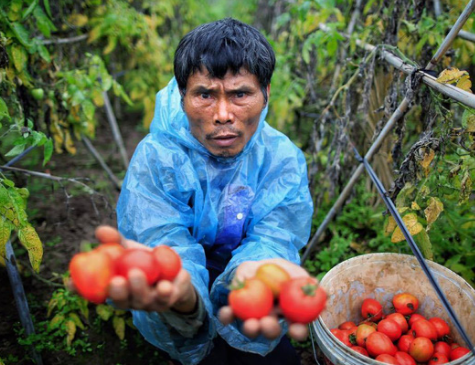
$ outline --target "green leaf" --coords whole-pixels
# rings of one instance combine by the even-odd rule
[[[49,38],[51,35],[51,31],[53,31],[57,30],[53,23],[50,20],[44,12],[42,8],[40,7],[36,7],[34,11],[34,15],[37,21],[37,25],[39,30],[43,33],[44,36]]]
[[[51,158],[53,151],[53,142],[52,138],[48,138],[44,146],[44,151],[43,166],[44,166],[48,163]]]
[[[13,63],[16,69],[20,72],[24,69],[26,68],[27,62],[28,57],[25,48],[19,45],[15,44],[13,44],[11,48],[11,52],[13,60]]]
[[[26,146],[26,144],[21,144],[12,148],[9,152],[4,155],[7,157],[9,157],[16,156],[23,152]]]
[[[53,18],[52,15],[51,11],[50,6],[49,0],[45,0],[43,1],[45,9],[47,13],[50,18]]]
[[[22,21],[24,21],[32,12],[37,6],[38,4],[38,0],[34,0],[30,5],[24,12],[22,17]]]
[[[414,239],[421,252],[426,259],[433,260],[433,255],[432,244],[428,235],[426,231],[425,230],[421,230],[418,234],[414,236]]]
[[[10,6],[10,10],[14,12],[19,12],[21,9],[23,4],[23,0],[12,0]]]
[[[8,107],[4,100],[0,97],[0,120],[4,119],[11,120],[11,118],[9,114]]]
[[[18,235],[20,241],[23,246],[27,249],[30,262],[35,272],[39,272],[39,268],[42,260],[43,254],[43,246],[41,241],[36,231],[33,226],[27,225],[19,230]]]
[[[82,102],[82,109],[87,120],[92,120],[94,117],[95,111],[95,107],[93,103],[89,100],[85,100],[83,104]]]
[[[29,37],[29,33],[26,28],[25,28],[20,24],[15,22],[10,24],[10,26],[15,35],[15,36],[20,43],[27,48],[31,48],[32,44]]]
[[[115,331],[115,332],[119,338],[119,339],[123,340],[125,336],[125,322],[124,318],[115,316],[114,318],[113,316],[113,327]]]
[[[42,59],[48,63],[52,62],[51,61],[51,59],[50,54],[48,50],[44,45],[40,44],[38,46],[38,52]]]
[[[96,308],[96,312],[100,318],[104,321],[108,321],[110,319],[114,312],[114,310],[111,306],[103,304],[99,304]]]
[[[5,217],[1,216],[0,217],[0,256],[6,258],[6,245],[10,237],[12,229],[12,227],[6,219]]]

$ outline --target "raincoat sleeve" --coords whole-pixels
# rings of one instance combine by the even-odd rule
[[[301,263],[298,252],[307,242],[310,234],[311,220],[313,209],[313,204],[309,191],[305,160],[303,154],[295,146],[295,158],[284,158],[280,164],[270,171],[258,190],[252,208],[252,213],[245,237],[239,247],[233,251],[233,256],[225,270],[216,280],[211,290],[211,299],[216,312],[220,306],[227,304],[228,286],[232,279],[238,265],[246,261],[255,261],[272,258],[282,258],[297,264]],[[261,336],[252,340],[243,335],[240,330],[241,321],[235,321],[232,325],[224,326],[216,320],[217,331],[230,345],[242,350],[257,353],[264,355],[271,351],[279,342],[280,338],[273,341],[268,340]],[[284,329],[282,336],[287,328],[283,321]]]
[[[209,274],[206,268],[206,260],[204,250],[189,233],[194,221],[194,215],[189,203],[192,202],[197,191],[193,168],[180,148],[169,142],[159,143],[156,137],[149,134],[137,147],[125,177],[117,208],[117,214],[119,231],[126,237],[151,247],[164,243],[174,248],[181,257],[183,266],[190,274],[195,288],[207,313],[203,325],[199,326],[198,332],[190,337],[178,332],[166,319],[167,315],[136,310],[132,311],[134,324],[147,341],[165,351],[173,358],[188,364],[196,364],[212,349],[212,340],[216,333],[213,321],[211,320],[212,310],[208,289]]]

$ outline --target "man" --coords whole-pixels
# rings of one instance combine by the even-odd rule
[[[109,228],[98,228],[97,235],[100,241],[110,241],[114,235],[131,246],[142,244],[149,247],[165,244],[174,248],[182,257],[183,269],[174,282],[163,281],[152,288],[147,286],[143,273],[137,270],[130,271],[129,280],[115,277],[110,287],[110,297],[118,307],[132,309],[134,324],[148,341],[168,353],[173,360],[183,364],[299,364],[298,357],[284,334],[288,326],[291,337],[298,339],[306,336],[306,327],[298,324],[287,324],[275,314],[259,320],[236,321],[227,302],[228,288],[233,278],[252,277],[260,264],[273,261],[283,266],[293,276],[309,275],[299,265],[298,251],[308,241],[313,204],[309,193],[305,160],[302,153],[287,137],[270,127],[265,121],[275,57],[271,46],[257,30],[230,18],[199,26],[184,37],[177,48],[174,63],[175,78],[157,94],[156,109],[150,132],[137,147],[126,175],[117,207],[119,230],[125,239]]]

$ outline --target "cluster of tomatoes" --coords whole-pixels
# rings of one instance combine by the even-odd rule
[[[331,331],[340,341],[362,355],[368,356],[384,363],[400,365],[407,365],[426,364],[431,365],[444,364],[459,358],[470,352],[468,348],[460,346],[451,340],[449,325],[442,319],[437,317],[427,318],[416,312],[419,306],[418,298],[409,293],[402,293],[394,296],[392,302],[395,312],[390,314],[384,314],[382,304],[376,300],[368,298],[364,300],[361,309],[361,314],[365,320],[358,325],[350,321],[342,323]]]
[[[303,277],[291,278],[287,271],[277,264],[271,263],[260,265],[254,277],[240,282],[236,285],[232,286],[228,297],[228,301],[236,317],[245,320],[253,318],[258,319],[270,315],[274,309],[278,308],[284,317],[290,322],[306,324],[316,320],[325,306],[327,297],[326,293],[315,278],[309,277]]]
[[[128,278],[128,274],[131,269],[139,269],[145,274],[148,284],[152,285],[161,280],[173,280],[181,269],[181,260],[178,254],[171,248],[165,245],[157,246],[151,250],[132,248],[127,249],[117,243],[103,243],[91,251],[79,253],[74,255],[70,263],[69,268],[72,281],[78,293],[86,299],[96,304],[103,303],[107,297],[109,283],[114,276],[120,276]]]

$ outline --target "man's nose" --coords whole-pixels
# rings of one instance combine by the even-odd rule
[[[214,119],[216,124],[222,124],[233,123],[234,121],[234,117],[232,111],[232,107],[228,100],[225,98],[219,98],[216,105],[215,117]]]

